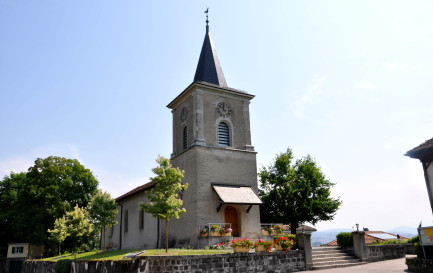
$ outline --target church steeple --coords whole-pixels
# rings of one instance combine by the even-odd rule
[[[206,33],[201,52],[194,79],[195,82],[203,81],[224,87],[228,87],[220,64],[220,63],[209,32],[208,10],[206,10]]]

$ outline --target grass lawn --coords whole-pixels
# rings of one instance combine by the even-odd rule
[[[150,249],[152,250],[147,250],[140,256],[168,256],[191,255],[202,255],[223,254],[232,253],[234,250],[216,250],[194,249],[169,249],[167,254],[164,249]],[[143,250],[110,250],[108,251],[94,251],[82,253],[77,254],[77,260],[122,260],[124,255],[131,253],[137,253]],[[75,259],[73,254],[65,254],[65,255],[47,258],[40,260],[43,261],[55,261],[67,259],[71,260]]]

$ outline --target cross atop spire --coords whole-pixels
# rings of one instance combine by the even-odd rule
[[[208,16],[209,8],[207,8],[205,12],[206,14],[206,33],[201,52],[194,79],[195,83],[196,82],[202,81],[218,85],[223,87],[227,87],[227,84],[215,49],[209,32],[209,24]]]
[[[208,16],[209,8],[206,8],[206,12],[205,10],[206,16],[206,32],[209,32],[209,23]]]

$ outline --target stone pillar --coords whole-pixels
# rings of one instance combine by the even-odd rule
[[[312,258],[312,251],[311,234],[302,233],[296,235],[298,240],[298,245],[299,249],[304,250],[305,254],[305,260],[306,270],[312,270],[313,265]]]
[[[356,231],[352,232],[353,241],[353,245],[354,253],[357,258],[361,259],[362,262],[368,262],[368,258],[366,253],[365,242],[365,232],[363,231]]]

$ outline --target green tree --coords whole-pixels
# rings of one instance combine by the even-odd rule
[[[20,239],[14,236],[13,227],[15,212],[14,207],[15,209],[17,201],[20,193],[26,180],[26,173],[14,173],[12,172],[9,176],[5,176],[0,182],[0,256],[6,256],[7,250],[7,246],[8,242],[13,241],[17,241]]]
[[[65,220],[66,229],[68,236],[70,236],[73,242],[73,249],[75,256],[83,244],[85,244],[85,240],[92,234],[93,229],[93,225],[89,217],[89,212],[84,208],[80,208],[77,204],[72,211],[66,212]]]
[[[62,217],[68,211],[72,210],[76,204],[81,207],[86,207],[93,196],[97,191],[98,182],[93,175],[91,171],[87,169],[76,160],[59,157],[51,156],[44,159],[38,158],[26,173],[16,174],[12,173],[4,178],[0,183],[0,220],[2,239],[7,237],[7,240],[24,241],[34,244],[45,244],[47,251],[52,247],[56,249],[57,245],[47,245],[49,233],[47,229],[52,229],[56,218]]]
[[[94,196],[89,204],[88,210],[91,218],[94,222],[95,227],[103,232],[104,237],[103,242],[103,249],[106,250],[106,228],[112,227],[114,225],[118,222],[114,220],[117,213],[117,206],[115,200],[111,198],[110,194],[101,190],[98,190],[97,194]]]
[[[260,210],[262,222],[277,222],[290,223],[292,235],[296,233],[296,229],[301,223],[308,222],[315,224],[320,221],[332,220],[336,213],[342,202],[339,197],[335,199],[331,197],[331,187],[335,185],[327,179],[315,162],[309,155],[293,163],[293,154],[289,147],[286,152],[278,154],[272,163],[269,167],[262,167],[259,173],[261,187],[259,194],[263,202],[263,204]]]
[[[159,156],[156,161],[160,165],[151,170],[157,175],[151,179],[155,182],[155,187],[146,195],[150,201],[148,204],[141,202],[139,207],[146,212],[152,214],[154,217],[165,220],[166,253],[168,251],[168,221],[173,218],[179,218],[186,210],[185,208],[181,208],[183,201],[178,198],[178,193],[187,189],[188,185],[187,183],[183,184],[181,182],[185,172],[177,168],[173,168],[169,159]]]
[[[61,254],[61,244],[66,238],[68,236],[65,217],[63,217],[55,220],[54,227],[53,229],[48,229],[48,233],[50,233],[50,239],[57,243],[58,243],[58,251],[60,256]]]

